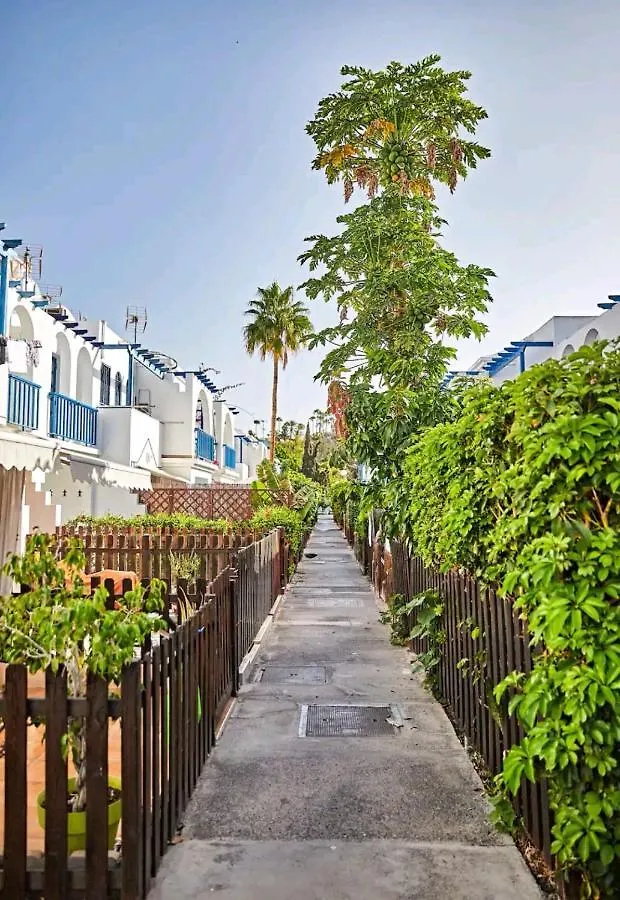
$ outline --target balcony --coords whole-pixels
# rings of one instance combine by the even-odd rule
[[[49,393],[50,407],[49,432],[50,436],[94,447],[97,442],[97,409],[59,393]]]
[[[236,452],[234,448],[224,444],[224,466],[229,469],[236,469]]]
[[[199,428],[195,428],[195,454],[196,458],[207,461],[215,461],[215,440],[212,435]]]
[[[8,424],[19,426],[24,430],[37,430],[39,422],[39,402],[40,386],[16,374],[9,373],[8,394],[8,403],[7,420]]]

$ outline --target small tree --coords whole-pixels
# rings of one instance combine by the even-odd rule
[[[313,449],[309,423],[306,428],[301,469],[302,474],[303,474],[309,478],[315,478],[316,472],[316,448]]]
[[[269,355],[273,362],[272,403],[269,461],[274,463],[277,432],[277,407],[279,367],[286,368],[290,354],[306,345],[312,333],[312,324],[308,316],[308,310],[302,302],[295,300],[292,287],[281,289],[276,281],[268,287],[258,289],[258,297],[250,303],[245,313],[250,319],[244,330],[245,345],[248,353],[253,354],[256,350],[263,361]]]
[[[84,571],[86,559],[78,539],[71,540],[62,568],[56,558],[50,535],[38,534],[29,538],[24,556],[13,555],[2,571],[17,582],[31,587],[27,593],[2,598],[0,604],[0,661],[9,664],[24,664],[32,674],[50,668],[57,673],[62,667],[66,671],[69,694],[75,697],[86,697],[87,676],[89,672],[114,682],[119,682],[123,668],[135,658],[135,652],[149,633],[164,629],[167,625],[160,617],[151,615],[162,607],[162,583],[157,580],[151,582],[148,599],[141,585],[125,594],[118,609],[106,609],[107,591],[100,586],[92,596],[87,595],[80,573]],[[76,788],[71,801],[73,813],[83,811],[86,805],[86,755],[85,718],[70,719],[67,742],[76,771]]]

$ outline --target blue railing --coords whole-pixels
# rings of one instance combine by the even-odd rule
[[[40,386],[18,375],[9,372],[7,422],[27,430],[34,430],[38,428],[39,420],[39,400]]]
[[[231,469],[235,469],[236,465],[236,453],[235,449],[227,445],[224,445],[224,467]]]
[[[97,409],[59,393],[53,393],[49,394],[50,404],[49,435],[60,439],[74,441],[89,446],[96,446],[97,438]]]
[[[200,459],[211,461],[215,460],[215,441],[212,435],[199,428],[195,428],[195,456]]]

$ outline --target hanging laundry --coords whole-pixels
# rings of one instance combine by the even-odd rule
[[[37,340],[26,340],[26,357],[27,361],[31,366],[36,367],[39,365],[40,357],[40,350],[42,346],[41,342]]]

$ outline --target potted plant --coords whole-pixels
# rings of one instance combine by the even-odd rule
[[[44,533],[29,537],[24,556],[13,555],[2,571],[13,580],[30,588],[23,594],[0,598],[0,661],[9,664],[24,664],[32,675],[50,667],[55,672],[65,670],[69,696],[86,697],[87,674],[91,672],[111,682],[118,683],[124,666],[131,662],[149,633],[165,629],[166,625],[156,612],[162,607],[162,582],[152,580],[148,593],[140,586],[126,593],[116,609],[106,609],[107,591],[101,586],[91,595],[87,594],[80,574],[84,571],[85,557],[78,538],[70,541],[62,567],[56,556],[52,537]],[[88,800],[86,790],[86,753],[85,718],[76,717],[69,720],[65,748],[72,758],[75,774],[68,782],[68,852],[86,848],[85,810]],[[121,814],[120,781],[109,778],[108,843],[113,848]],[[45,791],[37,799],[39,823],[45,825]]]
[[[177,598],[177,608],[176,612],[177,620],[176,624],[181,624],[190,616],[192,611],[189,596],[192,592],[192,586],[196,594],[196,579],[200,570],[201,560],[197,553],[184,553],[171,551],[169,555],[171,574],[171,594]],[[179,580],[186,581],[187,593],[178,585]]]

